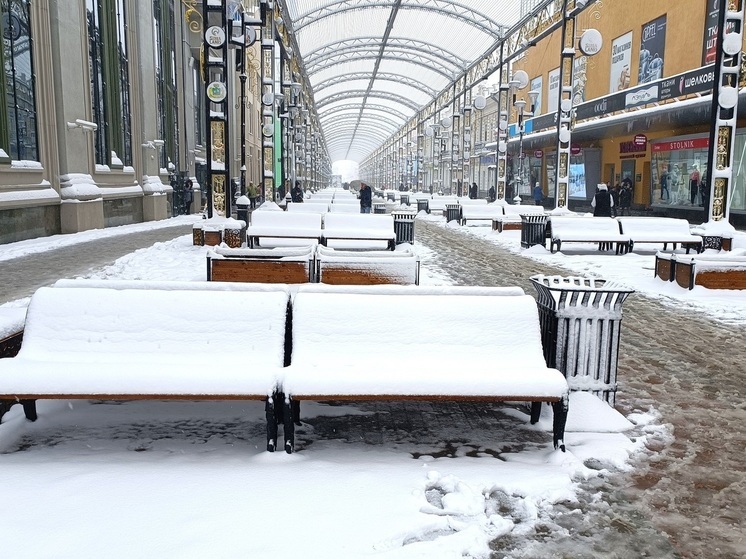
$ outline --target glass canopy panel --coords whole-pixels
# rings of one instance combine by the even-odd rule
[[[384,142],[378,139],[381,131],[388,132],[394,122],[402,124],[449,86],[466,69],[494,48],[503,30],[515,24],[521,17],[521,0],[403,0],[399,2],[380,0],[284,0],[314,96],[329,154],[333,158],[364,158]],[[333,127],[349,121],[353,126]],[[366,134],[368,126],[377,127]]]

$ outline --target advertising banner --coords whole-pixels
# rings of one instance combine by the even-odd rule
[[[704,23],[704,34],[702,58],[702,65],[705,66],[714,63],[716,58],[716,44],[718,32],[718,18],[719,8],[718,10],[719,0],[707,0],[707,5]]]
[[[632,46],[632,31],[618,37],[612,42],[611,53],[610,76],[609,92],[614,93],[629,88],[631,84],[631,75],[630,70],[631,66]]]
[[[539,92],[534,109],[534,116],[542,115],[542,99],[543,93],[542,89],[543,83],[543,79],[541,75],[531,80],[530,86],[530,90]]]
[[[549,72],[548,77],[549,84],[548,89],[547,112],[556,112],[558,108],[558,99],[560,87],[560,69],[559,67]]]
[[[666,28],[666,15],[664,15],[642,26],[641,41],[640,45],[639,58],[638,84],[643,84],[658,80],[663,77],[664,56]]]

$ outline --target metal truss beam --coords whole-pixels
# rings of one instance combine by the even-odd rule
[[[366,97],[370,97],[382,99],[395,102],[415,111],[419,109],[418,104],[403,96],[396,94],[387,92],[379,91],[352,90],[337,93],[326,97],[317,101],[317,108],[320,109],[334,102],[339,101],[356,98],[366,99]],[[361,103],[361,111],[365,103]]]
[[[402,120],[402,124],[408,120],[411,116],[384,105],[376,105],[366,104],[366,110],[382,112]],[[352,110],[360,111],[361,105],[357,103],[352,104],[349,104],[332,107],[328,107],[322,111],[318,111],[319,119],[328,113],[339,111]]]
[[[382,55],[370,49],[350,50],[344,52],[332,53],[323,57],[319,57],[306,65],[309,76],[339,64],[355,61],[366,60],[374,60],[379,61],[383,59],[409,63],[428,69],[446,78],[449,82],[453,80],[458,71],[463,69],[453,64],[447,64],[448,61],[420,52],[404,49],[386,49],[386,54]]]
[[[379,51],[383,43],[380,37],[356,37],[354,38],[330,43],[304,55],[304,59],[307,65],[313,65],[316,59],[327,57],[334,54],[351,51],[357,52],[364,51]],[[455,53],[432,43],[403,37],[389,38],[385,45],[387,49],[396,49],[424,53],[445,60],[452,61],[454,66],[463,69],[469,65],[469,61],[459,56]]]
[[[504,27],[487,16],[460,3],[443,0],[407,0],[400,3],[399,9],[424,11],[463,21],[490,36],[500,35]],[[301,15],[293,21],[294,29],[298,32],[308,25],[338,14],[354,10],[382,8],[390,8],[392,3],[384,0],[345,0],[334,2],[329,2],[325,5]]]
[[[403,74],[389,73],[378,73],[375,80],[395,82],[406,85],[426,93],[429,97],[433,98],[437,95],[437,91],[424,82],[412,78]],[[365,80],[369,81],[373,74],[372,72],[353,72],[339,75],[318,83],[314,88],[315,93],[332,86],[357,80]]]
[[[324,128],[338,122],[343,122],[352,120],[377,124],[383,127],[390,128],[394,131],[399,129],[401,127],[401,123],[382,116],[362,115],[351,113],[343,115],[329,115],[329,119],[326,121],[322,121],[322,128]]]

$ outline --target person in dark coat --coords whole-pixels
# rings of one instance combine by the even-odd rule
[[[372,203],[372,193],[370,188],[366,183],[361,183],[359,194],[361,213],[367,214],[371,213]]]
[[[304,196],[303,191],[300,184],[300,181],[295,181],[295,185],[291,191],[291,199],[293,203],[302,203],[304,200]]]
[[[621,189],[619,193],[619,215],[622,216],[629,215],[629,209],[631,205],[632,195],[632,188],[627,184],[623,183]]]
[[[612,217],[613,200],[605,183],[601,183],[597,185],[597,190],[591,202],[591,205],[594,209],[594,216],[601,217]]]
[[[477,199],[478,195],[478,187],[476,183],[475,182],[470,186],[469,193],[469,198],[472,199]]]
[[[188,178],[185,184],[184,195],[184,213],[188,216],[191,212],[191,208],[193,200],[193,181]]]
[[[488,192],[489,202],[494,202],[496,199],[496,194],[495,185],[491,186]]]

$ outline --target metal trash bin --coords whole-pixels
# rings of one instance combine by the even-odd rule
[[[373,213],[376,214],[385,214],[386,212],[386,207],[385,203],[381,202],[374,202],[372,206],[373,206]]]
[[[617,367],[623,302],[634,290],[597,278],[547,276],[540,274],[530,278],[536,289],[545,361],[548,367],[556,368],[564,374],[572,391],[588,391],[614,406],[617,387]]]
[[[408,194],[400,194],[400,202],[402,205],[406,205],[408,206],[410,202],[410,198]]]
[[[430,213],[429,207],[429,203],[428,199],[424,199],[418,198],[417,201],[417,212],[424,211],[428,213]]]
[[[454,220],[460,222],[460,204],[446,204],[446,218],[447,222],[454,221]]]
[[[414,242],[415,213],[410,211],[392,211],[391,214],[394,220],[394,228],[396,236],[396,244],[409,243],[413,244]]]
[[[546,230],[548,219],[548,214],[520,214],[521,220],[521,248],[528,248],[535,245],[540,245],[545,246],[546,238]]]

